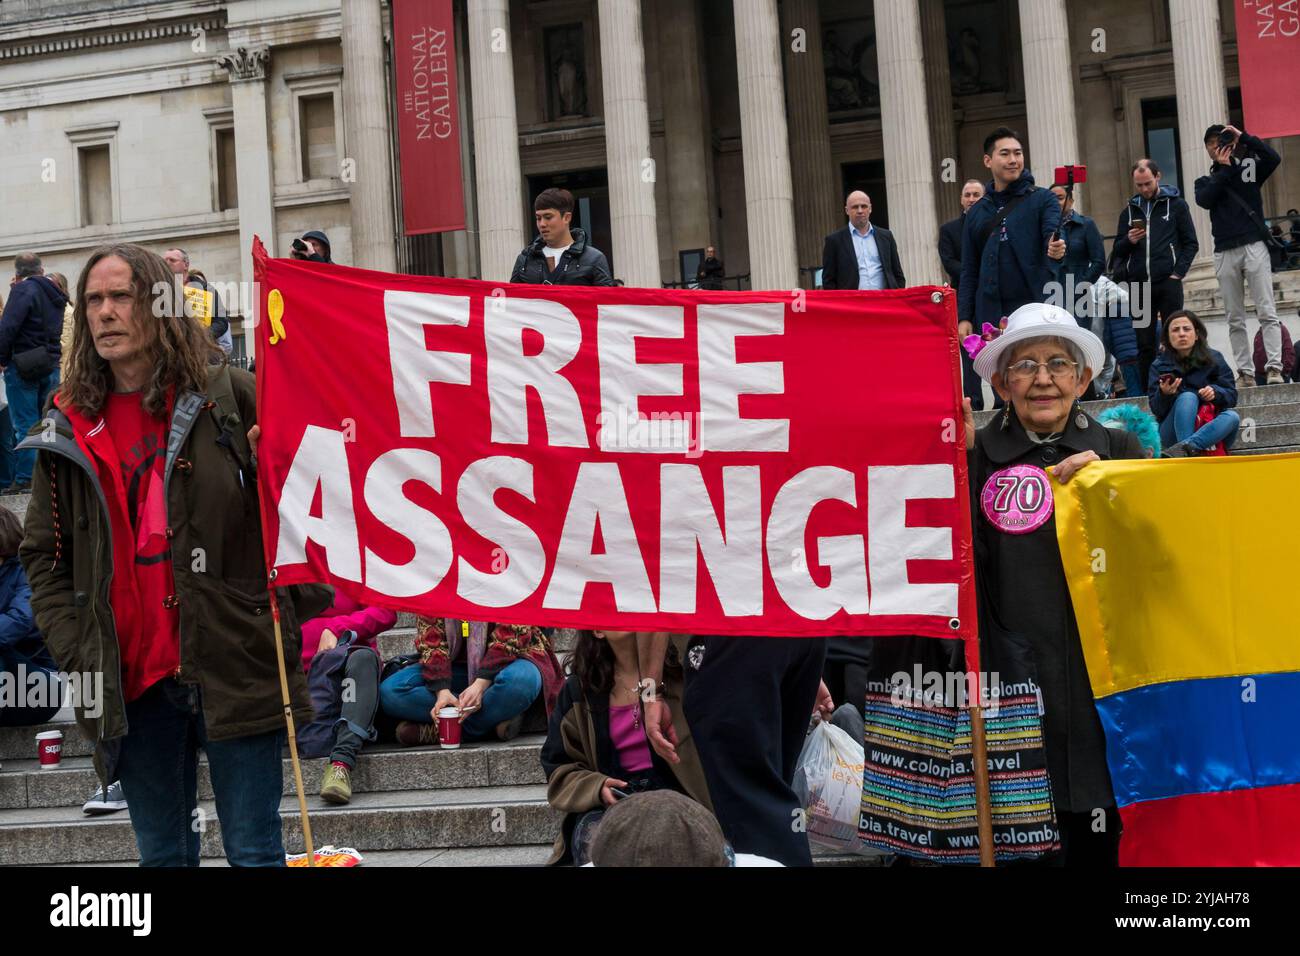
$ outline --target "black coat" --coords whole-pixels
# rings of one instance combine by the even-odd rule
[[[1265,180],[1280,166],[1281,158],[1265,141],[1243,132],[1240,141],[1246,155],[1254,160],[1251,175],[1247,176],[1248,167],[1235,157],[1229,165],[1214,164],[1208,174],[1195,180],[1194,191],[1197,204],[1209,211],[1215,252],[1222,252],[1265,239],[1261,189]],[[1232,197],[1235,193],[1245,204]]]
[[[724,286],[724,267],[722,262],[714,256],[704,260],[697,273],[698,287],[703,290],[721,290]]]
[[[1161,422],[1171,413],[1177,395],[1168,397],[1159,388],[1160,375],[1170,374],[1182,380],[1178,394],[1189,391],[1196,392],[1208,385],[1214,388],[1216,412],[1236,406],[1238,398],[1234,373],[1221,353],[1210,348],[1211,363],[1185,372],[1175,355],[1166,350],[1159,353],[1151,365],[1148,382],[1148,395],[1151,414]]]
[[[1199,248],[1188,204],[1174,187],[1161,186],[1154,200],[1145,200],[1139,195],[1133,196],[1119,214],[1111,262],[1117,281],[1146,281],[1146,244],[1150,243],[1151,269],[1154,281],[1163,281],[1173,275],[1185,277]],[[1135,244],[1127,239],[1134,217],[1147,220],[1147,237]]]
[[[15,353],[21,353],[44,346],[54,360],[56,369],[61,355],[61,339],[65,306],[69,299],[50,278],[40,275],[26,278],[12,286],[0,320],[0,366],[9,366]]]
[[[517,258],[510,282],[515,283],[602,286],[614,286],[614,281],[605,255],[587,242],[587,237],[582,229],[571,229],[573,243],[560,257],[553,271],[548,269],[544,252],[544,244],[540,236],[522,250]]]
[[[859,275],[858,262],[849,228],[845,226],[826,237],[823,256],[822,288],[827,289],[856,290],[859,286]],[[898,254],[896,242],[889,230],[876,226],[874,232],[883,269],[884,289],[897,289],[906,287],[906,281]]]
[[[1106,428],[1075,410],[1064,434],[1056,443],[1041,445],[1030,440],[1013,411],[1006,429],[1001,428],[1001,415],[977,432],[975,448],[969,452],[976,572],[994,613],[1003,629],[1025,636],[1032,648],[1044,705],[1044,739],[1057,812],[1085,813],[1116,805],[1105,756],[1105,740],[1094,701],[1056,535],[1055,514],[1035,530],[1021,534],[1003,533],[985,518],[979,505],[981,490],[995,472],[1012,465],[1025,464],[1046,468],[1078,452],[1093,450],[1103,459],[1140,459],[1145,456],[1137,437],[1126,431]]]
[[[959,288],[961,271],[962,235],[965,217],[964,212],[962,215],[941,225],[939,235],[939,244],[938,249],[942,264],[949,277],[950,285],[955,289]]]

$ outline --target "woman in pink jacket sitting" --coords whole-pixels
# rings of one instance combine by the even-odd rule
[[[329,803],[346,804],[351,798],[350,774],[355,767],[358,752],[366,741],[373,738],[373,724],[378,704],[381,658],[376,643],[377,636],[396,625],[397,613],[384,608],[367,607],[336,591],[334,604],[322,615],[302,626],[303,646],[302,659],[304,668],[310,675],[312,662],[317,655],[335,649],[342,638],[349,641],[349,648],[340,670],[329,675],[340,688],[348,688],[349,692],[340,694],[341,711],[333,724],[334,741],[321,782],[320,796]],[[313,703],[317,704],[319,717],[318,688],[313,684]]]

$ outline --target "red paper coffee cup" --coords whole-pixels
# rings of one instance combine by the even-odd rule
[[[440,746],[447,749],[455,749],[460,746],[461,738],[460,710],[456,707],[445,707],[438,711],[438,726]]]
[[[40,733],[36,735],[39,762],[41,770],[54,769],[60,767],[63,736],[62,731],[54,730]]]

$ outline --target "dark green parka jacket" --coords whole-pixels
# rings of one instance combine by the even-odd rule
[[[207,736],[214,741],[268,732],[284,726],[284,712],[266,578],[257,488],[245,434],[255,421],[254,379],[249,373],[224,367],[210,367],[207,395],[186,391],[175,399],[164,464],[164,491],[179,620],[180,682],[199,685]],[[122,689],[120,653],[109,595],[113,569],[110,519],[95,464],[77,444],[69,418],[52,406],[19,446],[38,450],[20,557],[30,582],[35,619],[57,664],[66,672],[103,673],[102,700],[77,702],[77,721],[95,745],[95,766],[105,784],[113,780],[122,738],[129,732]],[[322,612],[331,602],[332,590],[318,586],[278,588],[286,672],[296,721],[307,722],[312,716],[300,660],[300,623]]]

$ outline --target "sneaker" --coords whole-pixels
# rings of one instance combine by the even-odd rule
[[[1279,385],[1283,384],[1283,377],[1281,371],[1276,369],[1271,369],[1267,371],[1266,385]]]
[[[1257,384],[1253,375],[1248,375],[1238,374],[1235,383],[1238,390],[1246,388],[1256,387]]]
[[[521,731],[523,723],[524,715],[521,713],[510,719],[497,724],[495,729],[497,738],[502,741],[508,741],[513,739],[518,736]]]
[[[1188,441],[1184,441],[1175,444],[1168,447],[1163,450],[1162,457],[1171,458],[1177,458],[1200,457],[1206,454],[1205,450],[1199,448],[1193,445]]]
[[[90,815],[101,815],[127,809],[127,802],[124,796],[121,782],[115,781],[109,785],[106,793],[103,786],[98,787],[92,796],[83,806],[83,812]]]
[[[345,804],[350,802],[352,791],[350,781],[350,770],[346,765],[339,762],[332,762],[325,768],[320,788],[320,797],[328,803],[337,804]]]
[[[437,727],[433,724],[410,721],[399,721],[396,730],[396,740],[402,746],[409,747],[429,745],[437,745],[439,741]]]

